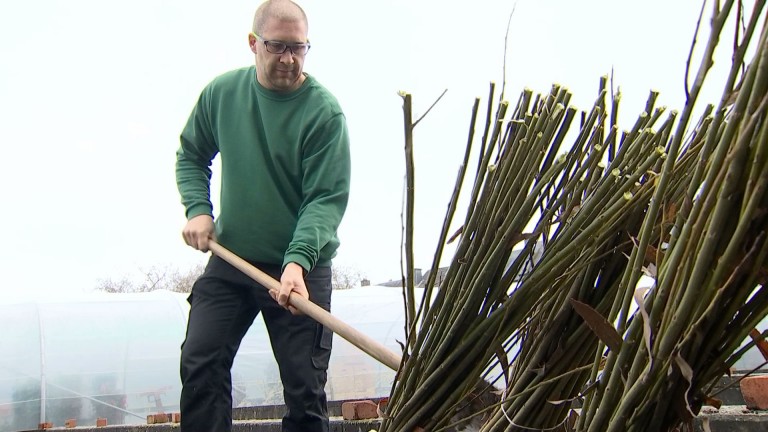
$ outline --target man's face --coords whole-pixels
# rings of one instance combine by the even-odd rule
[[[277,91],[291,91],[299,88],[305,79],[302,73],[305,54],[300,54],[297,49],[290,50],[291,46],[298,44],[307,44],[307,24],[301,20],[282,20],[270,17],[266,22],[261,35],[249,34],[249,44],[256,57],[257,78],[259,83],[266,88]],[[280,43],[290,46],[282,53],[269,52],[281,47]],[[270,45],[269,50],[265,43]]]

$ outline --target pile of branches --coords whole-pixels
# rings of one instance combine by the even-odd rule
[[[473,414],[482,419],[484,431],[565,430],[592,431],[667,431],[689,425],[704,405],[719,405],[712,395],[713,386],[752,344],[740,347],[768,310],[768,190],[768,32],[765,25],[764,1],[756,2],[736,42],[732,67],[718,105],[708,105],[697,122],[692,122],[693,108],[712,61],[712,55],[735,2],[717,3],[710,36],[697,76],[687,91],[688,101],[680,113],[656,106],[657,94],[653,92],[631,130],[619,133],[617,116],[620,94],[609,95],[606,78],[601,79],[601,90],[591,110],[580,114],[570,104],[571,93],[557,85],[545,96],[524,90],[513,110],[502,100],[495,109],[489,101],[467,213],[459,230],[456,252],[438,290],[434,280],[452,225],[471,158],[480,101],[475,99],[466,151],[449,205],[424,296],[417,301],[413,287],[412,235],[413,181],[411,97],[404,93],[409,192],[405,258],[408,330],[402,365],[396,377],[380,431],[442,430],[467,424],[464,407],[479,395],[503,387],[496,402]],[[753,59],[745,66],[747,47],[762,26]],[[574,121],[580,122],[574,141],[565,143]],[[495,99],[492,84],[488,101]]]

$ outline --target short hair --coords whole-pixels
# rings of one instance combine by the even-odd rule
[[[298,4],[291,0],[267,0],[260,5],[256,10],[253,22],[253,32],[260,36],[268,19],[273,18],[281,20],[302,20],[308,28],[308,20],[305,12]]]

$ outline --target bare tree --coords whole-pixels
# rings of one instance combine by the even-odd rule
[[[340,266],[334,265],[332,269],[332,288],[336,290],[350,289],[359,286],[361,281],[365,276],[356,268],[348,266]]]
[[[143,279],[139,281],[132,280],[126,277],[115,279],[109,278],[99,280],[95,290],[113,293],[132,293],[149,292],[157,290],[165,290],[184,293],[190,292],[194,283],[203,272],[205,267],[204,263],[199,263],[186,270],[182,270],[169,266],[154,266],[142,271]],[[339,290],[353,288],[359,286],[364,276],[358,269],[348,266],[333,266],[332,273],[332,288]]]
[[[170,286],[169,290],[177,292],[190,292],[194,283],[202,274],[205,268],[205,264],[199,263],[185,272],[180,272],[177,268],[175,271],[168,275],[168,281]]]
[[[133,281],[126,277],[115,279],[110,278],[99,280],[96,287],[97,290],[111,293],[125,293],[148,292],[158,290],[165,290],[185,293],[190,292],[195,281],[202,274],[205,267],[203,263],[199,263],[184,271],[170,266],[153,266],[148,269],[142,271],[144,279],[140,281]]]
[[[96,290],[111,293],[117,293],[136,292],[136,288],[135,283],[126,277],[117,280],[113,279],[100,279],[97,283]]]

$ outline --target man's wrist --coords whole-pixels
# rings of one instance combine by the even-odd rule
[[[306,275],[306,269],[305,269],[299,264],[295,262],[290,262],[285,265],[284,271],[299,272],[302,276],[302,277]]]

